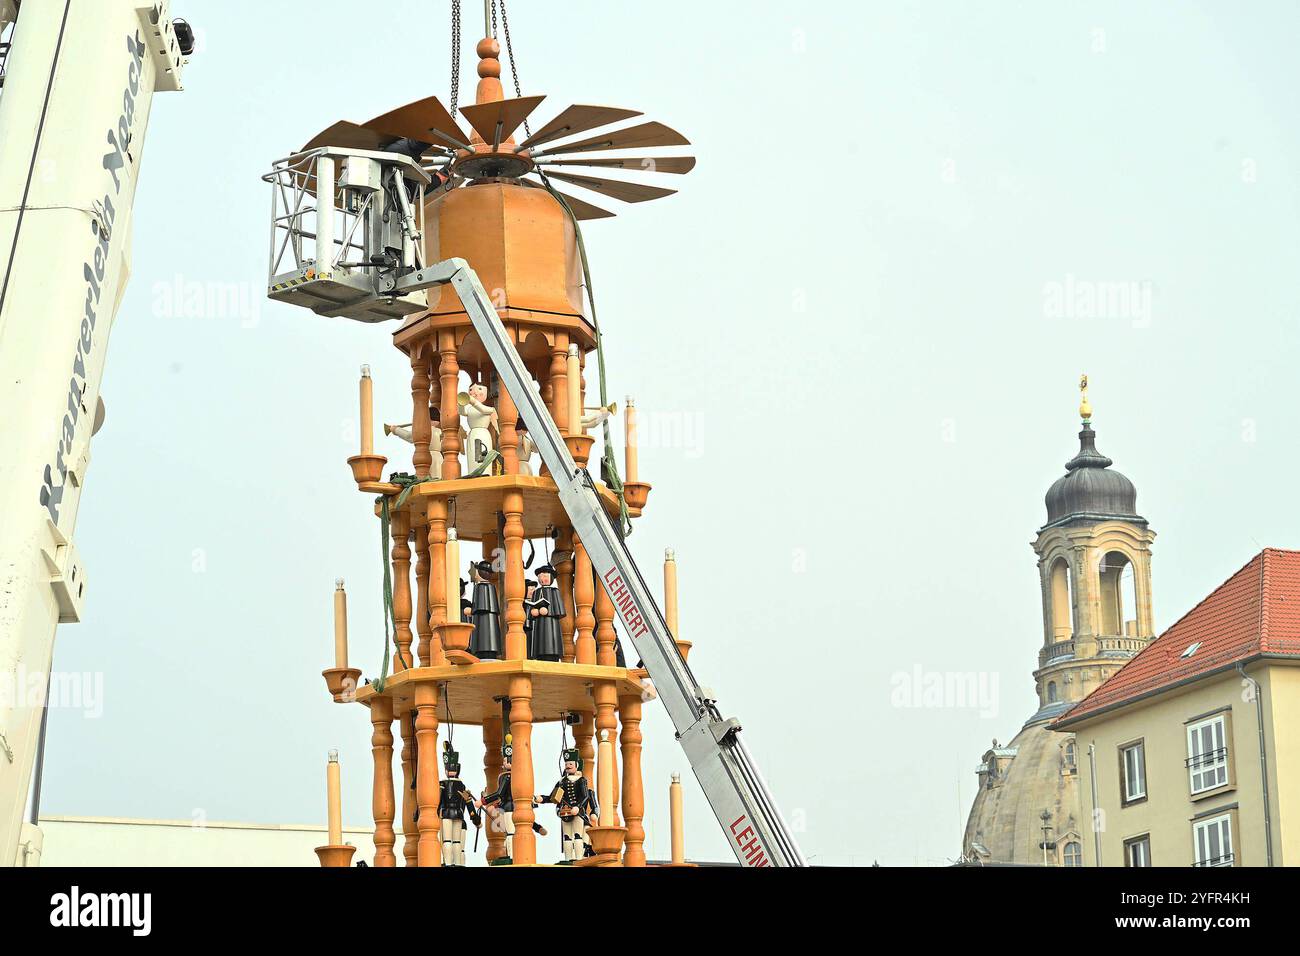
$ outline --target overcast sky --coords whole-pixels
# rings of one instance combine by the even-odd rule
[[[677,195],[587,226],[613,396],[635,395],[647,425],[640,465],[655,489],[631,544],[652,582],[665,546],[680,554],[683,628],[696,674],[743,723],[750,746],[814,863],[942,864],[956,855],[980,755],[993,737],[1008,741],[1035,706],[1031,674],[1043,632],[1032,536],[1045,519],[1042,495],[1077,449],[1077,376],[1090,374],[1099,449],[1138,485],[1138,507],[1157,533],[1152,568],[1157,628],[1166,627],[1264,546],[1300,546],[1294,487],[1300,431],[1294,412],[1300,242],[1294,3],[1000,3],[515,3],[509,9],[524,94],[547,93],[539,121],[572,102],[631,106],[686,133],[700,161]],[[144,148],[131,284],[115,328],[104,389],[108,421],[96,440],[77,536],[91,582],[84,623],[59,629],[56,668],[104,675],[102,715],[55,709],[50,721],[44,812],[145,818],[324,823],[324,754],[342,751],[347,823],[369,820],[370,726],[362,708],[331,705],[319,673],[332,662],[331,593],[337,575],[349,581],[353,661],[373,675],[382,651],[377,527],[343,460],[354,452],[357,366],[374,366],[380,418],[409,421],[409,368],[383,328],[327,319],[264,300],[268,197],[261,173],[338,118],[359,121],[448,87],[448,3],[395,0],[364,14],[344,0],[317,0],[309,18],[294,4],[176,2],[201,37],[183,92],[158,97]],[[657,704],[645,719],[648,852],[666,856],[669,774],[687,776],[688,852],[721,860],[729,853]],[[904,707],[920,675],[982,680],[989,699]],[[471,101],[478,4],[468,0],[461,102]],[[559,735],[550,727],[536,736],[538,785],[549,782]],[[468,728],[457,737],[472,787],[479,787],[480,753]],[[561,855],[554,830],[541,855]]]

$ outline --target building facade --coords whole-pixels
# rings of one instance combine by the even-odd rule
[[[1037,556],[1043,613],[1043,633],[1034,676],[1039,705],[1008,745],[992,744],[978,767],[979,788],[964,832],[962,858],[969,863],[1082,865],[1088,825],[1078,785],[1079,753],[1072,735],[1054,732],[1048,725],[1106,681],[1153,638],[1150,548],[1155,535],[1136,510],[1136,489],[1130,480],[1110,467],[1114,462],[1097,451],[1084,379],[1078,454],[1066,464],[1066,473],[1049,488],[1046,497],[1047,520],[1031,544]]]
[[[1089,833],[1083,848],[1084,864],[1112,866],[1300,866],[1300,552],[1266,549],[1135,657],[1121,671],[1052,724],[1062,740],[1072,740],[1079,755],[1079,790],[1088,802]]]

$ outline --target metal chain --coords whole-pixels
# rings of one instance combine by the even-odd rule
[[[507,55],[514,87],[516,98],[521,96],[521,87],[514,58],[505,0],[493,0],[493,26],[495,34],[496,22],[496,10],[498,1],[500,5],[501,21],[505,40]],[[531,129],[526,117],[523,124],[526,136],[531,136]]]
[[[461,31],[461,0],[452,0],[452,36],[450,94],[450,113],[453,117],[457,114],[459,90],[460,67]]]

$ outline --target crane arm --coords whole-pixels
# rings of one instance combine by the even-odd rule
[[[455,289],[501,381],[515,403],[559,491],[560,500],[674,724],[677,737],[739,863],[750,866],[805,866],[804,858],[742,738],[740,721],[722,716],[712,692],[697,683],[625,543],[607,515],[587,470],[577,467],[496,312],[492,300],[466,261],[453,258],[396,279],[381,293],[402,294],[448,282]]]
[[[80,620],[87,578],[72,540],[94,433],[101,417],[100,392],[109,335],[129,275],[129,241],[139,164],[154,92],[178,89],[190,32],[187,25],[171,21],[167,2],[143,3],[138,0],[24,0],[19,4],[0,0],[0,20],[16,16],[0,89],[0,406],[6,417],[0,432],[0,866],[33,861],[39,850],[39,832],[22,820],[40,743],[57,624]]]

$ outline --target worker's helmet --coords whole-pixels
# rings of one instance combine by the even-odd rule
[[[584,763],[580,751],[575,748],[571,748],[563,750],[563,762],[573,762],[579,771],[584,770]]]

